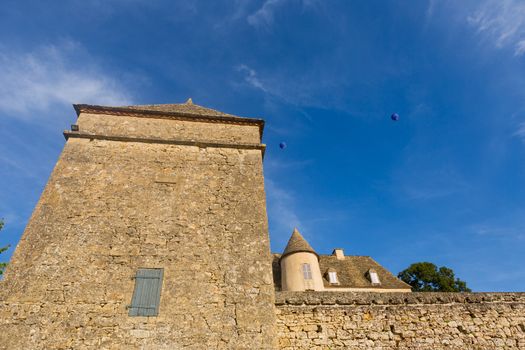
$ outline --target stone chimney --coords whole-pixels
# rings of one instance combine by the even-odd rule
[[[342,248],[335,248],[332,253],[332,255],[337,257],[338,260],[343,260],[345,259],[344,252]]]

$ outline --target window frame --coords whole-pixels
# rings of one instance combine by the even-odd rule
[[[328,271],[328,280],[330,284],[339,284],[338,276],[336,271]]]
[[[135,282],[132,296],[131,303],[128,307],[129,311],[127,315],[133,317],[140,316],[150,317],[159,315],[160,301],[164,273],[164,269],[160,268],[139,268],[133,278]]]
[[[377,285],[381,284],[380,278],[379,277],[376,271],[369,271],[369,275],[370,281],[373,285]]]
[[[308,263],[303,263],[302,266],[303,279],[306,280],[313,280],[312,270],[311,269],[311,265]]]

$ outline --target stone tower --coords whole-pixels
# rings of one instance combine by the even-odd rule
[[[64,133],[67,142],[17,247],[0,291],[0,300],[13,306],[11,310],[1,310],[7,321],[0,334],[0,345],[10,349],[76,349],[80,348],[113,349],[240,349],[273,348],[275,339],[274,290],[272,278],[262,164],[264,149],[261,139],[264,124],[262,120],[237,117],[195,105],[189,100],[186,104],[113,107],[74,105],[78,116],[77,126]],[[138,282],[148,278],[137,273],[146,269],[158,271],[156,291],[161,296],[148,317],[135,309],[133,303],[141,298]],[[24,314],[23,322],[10,326],[9,316]]]

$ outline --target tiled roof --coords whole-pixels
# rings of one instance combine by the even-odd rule
[[[388,289],[409,289],[412,287],[398,279],[369,256],[345,256],[345,260],[340,260],[332,255],[320,255],[319,260],[320,268],[325,288],[329,289],[348,288],[365,288]],[[273,274],[276,290],[281,290],[280,254],[273,254]],[[371,269],[376,271],[381,282],[381,285],[373,285],[367,277],[367,272]],[[339,284],[335,285],[330,284],[326,275],[328,269],[336,271]]]
[[[163,112],[174,113],[180,113],[189,115],[202,116],[230,117],[238,117],[231,114],[224,113],[219,111],[194,104],[190,98],[186,103],[178,104],[165,104],[143,105],[124,106],[118,108],[123,108],[127,109],[145,111]]]
[[[294,230],[282,255],[282,257],[293,253],[300,252],[310,252],[316,255],[319,255],[315,251],[303,237],[297,229],[298,228],[294,228]]]

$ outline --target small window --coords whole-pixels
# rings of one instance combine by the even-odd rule
[[[329,271],[328,274],[328,278],[330,283],[333,284],[337,284],[339,283],[337,277],[337,272],[333,271]]]
[[[303,274],[305,280],[310,280],[312,279],[312,275],[311,268],[310,264],[304,263],[306,264],[302,264]]]
[[[145,268],[138,270],[135,279],[135,285],[131,304],[129,307],[129,316],[157,316],[159,311],[160,297],[162,285],[163,273],[163,269]]]
[[[370,271],[369,269],[369,277],[372,284],[381,284],[380,280],[376,271],[371,269]]]

